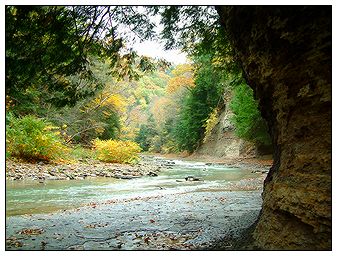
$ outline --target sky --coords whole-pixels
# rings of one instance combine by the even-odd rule
[[[136,43],[133,45],[133,49],[137,51],[139,55],[142,55],[152,57],[157,57],[166,59],[166,60],[175,64],[182,64],[187,62],[187,58],[186,54],[178,50],[163,50],[163,46],[159,43],[155,41],[148,41],[150,40],[140,43]]]
[[[136,38],[136,39],[131,46],[133,50],[137,51],[139,55],[142,55],[154,58],[163,58],[172,63],[176,65],[178,64],[182,64],[187,62],[187,55],[179,50],[164,50],[163,44],[157,41],[147,40],[140,42],[140,38]],[[147,18],[151,19],[150,20],[156,24],[154,31],[159,36],[164,27],[160,22],[160,15],[155,15]],[[136,10],[141,13],[144,12],[145,14],[145,8],[144,10],[141,6]],[[120,26],[122,30],[129,30],[129,27]]]

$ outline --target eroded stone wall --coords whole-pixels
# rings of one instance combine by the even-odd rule
[[[226,106],[223,107],[218,118],[217,123],[213,129],[210,134],[201,145],[195,152],[195,154],[203,155],[207,155],[220,158],[227,159],[232,159],[250,157],[256,157],[256,148],[253,143],[251,143],[239,138],[235,133],[235,128],[231,121],[233,114],[229,107],[229,103],[230,99],[228,99]]]
[[[274,148],[274,163],[265,182],[262,212],[253,234],[256,246],[263,249],[331,249],[331,243],[331,89],[331,52],[332,6],[313,6],[309,7],[297,6],[268,7],[240,6],[232,7],[217,7],[222,24],[230,36],[231,42],[244,71],[247,82],[253,89],[260,106],[263,117],[267,120],[272,136]]]

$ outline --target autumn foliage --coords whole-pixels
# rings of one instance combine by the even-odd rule
[[[173,77],[168,81],[167,92],[169,93],[173,93],[182,88],[185,88],[190,90],[191,88],[195,87],[195,85],[193,75],[193,70],[192,65],[186,64],[179,64],[181,65],[177,65],[177,66],[172,72]]]
[[[93,143],[97,158],[102,161],[106,162],[119,163],[134,163],[139,161],[138,154],[141,150],[140,146],[136,143],[131,141],[122,141],[114,140],[108,139],[110,140],[106,140],[94,139]]]
[[[60,136],[59,128],[51,125],[51,124],[43,120],[30,115],[28,115],[22,118],[17,118],[13,116],[8,116],[7,119],[8,123],[6,126],[6,153],[9,155],[21,158],[33,162],[39,160],[43,160],[47,161],[54,160],[59,160],[68,152],[68,148],[64,144],[63,140]]]
[[[218,108],[214,108],[212,112],[210,113],[208,118],[205,122],[203,126],[205,129],[204,135],[203,142],[206,142],[207,140],[210,136],[212,132],[212,131],[218,122],[219,109]]]

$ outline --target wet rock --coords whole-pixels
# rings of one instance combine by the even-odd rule
[[[22,247],[23,245],[24,244],[15,237],[9,237],[11,238],[6,238],[6,247],[10,249],[10,248],[14,247],[15,248]]]
[[[269,171],[259,170],[252,170],[251,173],[256,173],[260,174],[262,173],[266,173]]]
[[[189,177],[185,177],[185,181],[202,181],[200,180],[202,179],[191,176],[187,176]]]
[[[122,179],[132,179],[136,177],[137,176],[130,176],[120,175],[116,175],[112,177],[115,177],[113,178]]]
[[[67,174],[66,175],[67,179],[74,180],[75,179],[74,176]]]
[[[153,172],[150,172],[146,175],[153,177],[155,177],[159,175]]]

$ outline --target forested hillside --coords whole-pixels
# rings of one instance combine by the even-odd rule
[[[7,156],[19,157],[31,161],[42,159],[47,160],[65,159],[75,149],[80,152],[81,147],[92,148],[95,139],[104,140],[131,141],[137,143],[143,151],[166,153],[186,151],[192,153],[211,132],[214,122],[225,104],[224,95],[230,92],[233,96],[229,105],[234,113],[232,121],[238,136],[258,144],[270,144],[266,126],[260,114],[252,93],[242,77],[241,72],[231,54],[231,49],[224,36],[218,28],[213,28],[199,43],[184,45],[183,50],[188,53],[189,63],[174,66],[163,59],[153,59],[146,56],[139,56],[128,45],[129,41],[117,33],[119,24],[132,24],[131,32],[133,36],[152,37],[151,29],[153,25],[146,15],[129,12],[128,7],[86,7],[8,7],[6,9],[6,38],[8,45],[6,52],[6,95]],[[165,18],[169,9],[164,9],[162,14]],[[108,30],[109,22],[115,25]],[[121,14],[114,17],[111,12]],[[187,40],[191,40],[185,35],[181,36]]]

